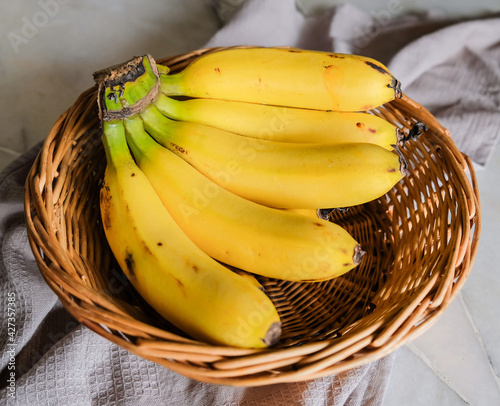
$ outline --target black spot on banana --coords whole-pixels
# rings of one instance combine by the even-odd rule
[[[135,263],[133,255],[130,251],[126,251],[124,260],[128,274],[126,275],[131,279],[135,279]]]

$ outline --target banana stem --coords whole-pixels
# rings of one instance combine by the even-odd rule
[[[152,151],[155,151],[155,146],[159,145],[146,133],[142,120],[138,115],[133,117],[127,118],[124,121],[125,126],[126,138],[128,145],[132,151],[133,156],[140,166],[146,159],[152,159],[150,155]]]
[[[160,77],[155,60],[149,54],[141,57],[136,57],[122,64],[114,66],[95,72],[93,76],[95,81],[98,86],[98,102],[99,114],[102,121],[107,121],[126,118],[141,111],[156,99],[160,88]]]
[[[177,120],[183,120],[186,114],[182,112],[182,102],[174,99],[162,93],[160,93],[154,103],[155,105],[161,113],[169,118]]]
[[[154,104],[152,104],[141,111],[140,115],[144,122],[144,126],[146,130],[156,141],[161,143],[166,140],[174,140],[176,136],[176,129],[179,125],[179,123],[161,114],[160,112]]]
[[[134,161],[126,141],[124,124],[120,119],[115,121],[107,121],[103,123],[103,133],[102,140],[106,156],[107,162],[113,164],[109,166],[115,168],[129,164]]]
[[[168,96],[179,96],[183,94],[182,88],[181,83],[182,85],[182,71],[174,74],[162,74],[160,77],[160,82],[161,82],[160,86],[161,92]]]

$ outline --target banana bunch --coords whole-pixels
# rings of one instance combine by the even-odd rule
[[[359,265],[364,253],[359,243],[342,227],[315,215],[317,209],[348,207],[364,203],[382,196],[406,175],[406,164],[397,146],[403,136],[393,125],[367,111],[401,95],[400,84],[386,68],[377,61],[357,56],[277,48],[240,48],[208,53],[198,58],[182,71],[174,74],[147,55],[95,73],[107,164],[101,195],[101,215],[107,240],[122,269],[141,295],[165,318],[193,337],[213,344],[257,348],[274,345],[280,338],[281,324],[278,312],[253,275],[296,281],[322,281],[340,276]]]

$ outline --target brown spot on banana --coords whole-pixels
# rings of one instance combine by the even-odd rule
[[[372,68],[380,73],[384,74],[388,74],[388,75],[392,76],[387,70],[380,66],[370,61],[365,61],[365,64]]]
[[[109,214],[111,203],[112,196],[111,196],[109,188],[106,184],[101,188],[100,195],[100,200],[101,216],[103,225],[106,229],[110,229],[112,224],[110,219]]]
[[[136,275],[135,274],[135,261],[131,252],[127,250],[126,252],[124,261],[125,261],[126,268],[128,275],[127,275],[129,279],[135,279]]]
[[[170,146],[178,152],[182,154],[187,154],[187,151],[182,147],[178,145],[173,142],[170,142]]]

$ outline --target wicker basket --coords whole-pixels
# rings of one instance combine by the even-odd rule
[[[105,158],[101,142],[96,100],[96,88],[90,88],[55,123],[26,180],[25,211],[30,243],[42,275],[70,313],[80,322],[100,335],[136,354],[196,380],[226,385],[249,386],[302,381],[340,372],[383,357],[423,332],[434,323],[466,281],[477,251],[481,216],[475,174],[470,160],[456,148],[449,134],[427,110],[405,96],[378,109],[375,113],[409,132],[416,122],[424,122],[428,127],[416,142],[408,142],[402,149],[411,173],[386,195],[370,203],[332,214],[332,220],[344,226],[362,245],[368,253],[359,267],[339,278],[319,283],[295,283],[258,277],[277,308],[283,321],[283,335],[277,346],[266,350],[252,350],[208,345],[190,338],[165,321],[138,295],[117,265],[107,244],[100,220],[99,191],[105,167]],[[176,72],[206,50],[160,60]]]

